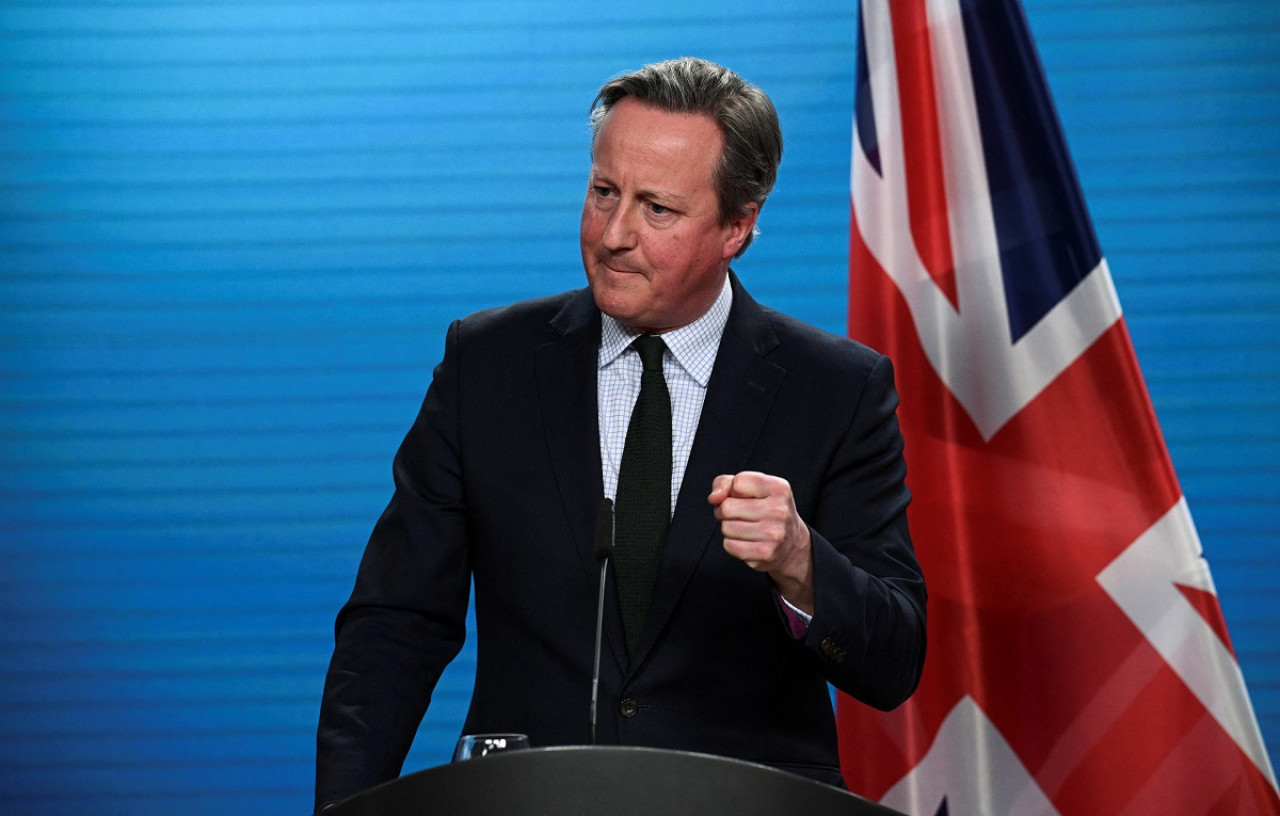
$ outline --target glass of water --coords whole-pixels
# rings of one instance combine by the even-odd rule
[[[530,747],[527,735],[512,733],[494,733],[486,734],[462,735],[458,741],[453,756],[453,763],[481,757],[493,754],[526,749]]]

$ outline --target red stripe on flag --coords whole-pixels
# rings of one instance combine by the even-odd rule
[[[927,271],[955,308],[959,309],[954,263],[951,249],[937,100],[927,15],[923,0],[895,0],[892,19],[894,46],[898,56],[898,68],[911,230],[917,250]]]
[[[1176,583],[1176,588],[1191,604],[1211,628],[1234,658],[1236,656],[1217,596],[1212,593],[1198,588]]]

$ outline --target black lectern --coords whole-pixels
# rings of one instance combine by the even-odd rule
[[[898,812],[827,785],[761,765],[702,754],[633,747],[563,747],[516,751],[416,772],[357,795],[326,811],[325,816],[608,816],[899,816]]]

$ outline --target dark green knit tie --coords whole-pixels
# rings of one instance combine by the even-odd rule
[[[631,343],[643,362],[640,391],[630,419],[620,466],[615,505],[616,546],[615,566],[620,602],[629,651],[634,652],[639,640],[655,585],[661,552],[666,539],[670,520],[672,457],[671,403],[663,372],[664,342],[656,335],[643,335]]]

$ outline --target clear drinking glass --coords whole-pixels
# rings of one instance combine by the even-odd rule
[[[512,733],[495,733],[489,734],[464,735],[459,738],[453,756],[453,763],[481,757],[491,754],[526,749],[530,747],[527,735]]]

